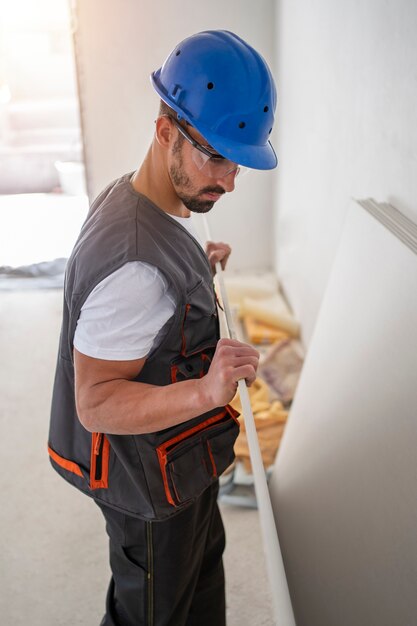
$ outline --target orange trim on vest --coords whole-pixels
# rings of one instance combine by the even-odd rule
[[[210,443],[211,442],[207,441],[207,445],[208,451],[212,465],[213,471],[213,477],[217,477],[217,469],[212,452]]]
[[[202,352],[201,357],[203,361],[205,360],[209,362],[211,365],[211,359],[206,353]]]
[[[210,368],[211,360],[210,358],[205,352],[201,353],[201,359],[203,363],[203,367],[200,372],[199,377],[201,378],[205,376],[204,367],[204,361],[207,361]]]
[[[106,436],[102,433],[92,433],[90,469],[90,489],[108,488],[109,459],[110,451],[110,443]],[[98,457],[101,457],[101,470],[100,477],[96,478],[96,474]]]
[[[83,478],[83,474],[79,466],[75,463],[64,458],[60,456],[55,452],[48,445],[48,452],[53,461],[66,470],[71,472]]]
[[[177,374],[179,370],[179,369],[176,365],[172,365],[171,368],[171,381],[172,383],[176,383],[177,381]]]
[[[172,498],[168,483],[166,468],[167,460],[166,456],[166,452],[162,450],[159,447],[155,450],[157,451],[158,459],[162,475],[165,493],[167,500],[171,505],[176,506],[176,504]]]
[[[240,428],[240,423],[238,419],[237,419],[240,415],[241,414],[230,405],[229,404],[224,407],[229,414],[235,421],[239,426]]]

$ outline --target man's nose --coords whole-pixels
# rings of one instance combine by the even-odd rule
[[[226,176],[220,177],[217,179],[218,184],[224,188],[226,192],[231,192],[234,190],[235,186],[235,179],[237,174],[237,170],[228,173]]]

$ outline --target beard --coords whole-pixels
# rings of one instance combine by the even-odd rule
[[[213,207],[216,201],[203,200],[198,198],[194,196],[186,195],[177,191],[178,196],[186,208],[193,212],[202,214],[209,212]]]
[[[215,201],[209,200],[203,200],[198,197],[204,194],[209,193],[224,194],[225,190],[219,186],[208,186],[201,189],[196,193],[191,193],[193,186],[191,179],[184,171],[183,166],[183,161],[180,149],[182,143],[181,139],[178,146],[176,141],[173,147],[173,154],[177,155],[176,162],[170,168],[169,173],[177,195],[188,210],[197,213],[206,213],[213,208]]]

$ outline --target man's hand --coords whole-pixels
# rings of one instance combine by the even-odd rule
[[[225,269],[227,261],[231,253],[231,248],[228,244],[221,242],[216,242],[206,241],[206,253],[208,257],[212,270],[213,275],[217,274],[215,266],[217,262],[220,262],[223,270]]]
[[[256,372],[259,360],[259,352],[250,345],[231,339],[220,339],[217,344],[216,350],[208,372],[200,381],[200,385],[204,388],[204,394],[208,399],[209,404],[213,407],[223,406],[232,400],[236,392],[239,379],[245,379],[248,387],[256,380]]]

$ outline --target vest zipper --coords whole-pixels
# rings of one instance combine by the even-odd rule
[[[95,474],[94,476],[95,480],[101,480],[102,476],[102,454],[103,446],[104,442],[103,433],[98,433],[94,448],[94,454],[96,455]]]
[[[90,489],[108,488],[109,459],[110,449],[110,445],[108,439],[103,433],[96,432],[92,434],[91,454],[90,465]]]

